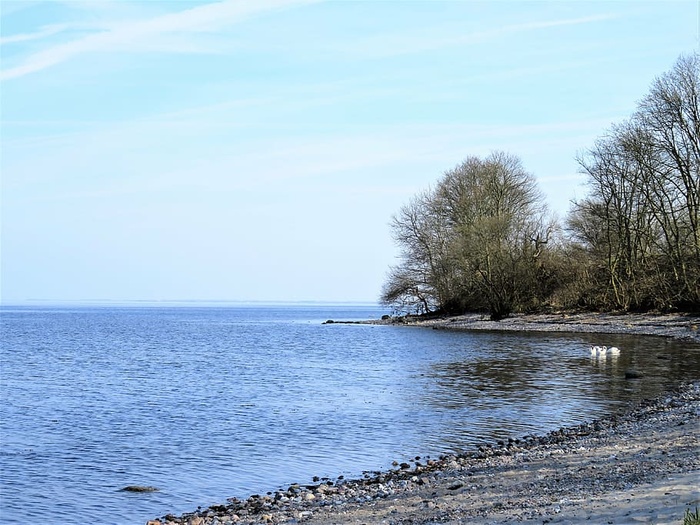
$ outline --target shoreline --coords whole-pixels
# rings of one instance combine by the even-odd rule
[[[443,329],[473,331],[504,331],[628,334],[667,337],[679,340],[700,343],[700,315],[682,313],[674,314],[621,314],[584,312],[562,312],[543,314],[515,314],[499,321],[490,320],[488,314],[471,313],[452,316],[429,317],[413,316],[391,317],[387,319],[355,322],[361,324],[430,327],[436,329]],[[344,321],[332,321],[337,324]]]
[[[487,445],[474,452],[437,458],[417,458],[388,471],[367,473],[363,479],[315,479],[313,484],[293,486],[242,500],[232,497],[224,503],[179,516],[169,515],[148,521],[146,525],[213,525],[307,523],[313,525],[384,523],[388,524],[551,523],[579,525],[595,523],[682,523],[685,511],[700,507],[700,379],[655,398],[632,405],[624,412],[546,434]],[[456,330],[492,330],[623,333],[668,337],[699,343],[698,317],[678,315],[543,314],[532,316],[516,316],[495,323],[482,315],[469,315],[437,319],[364,321],[359,324],[388,324]]]

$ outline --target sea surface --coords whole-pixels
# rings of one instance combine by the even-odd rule
[[[313,477],[361,477],[363,471],[391,468],[391,461],[472,450],[480,443],[552,430],[609,414],[638,399],[652,397],[682,381],[700,378],[700,346],[653,337],[583,334],[463,333],[412,327],[335,324],[322,324],[326,319],[363,320],[387,313],[375,306],[302,304],[298,305],[1,307],[0,312],[0,524],[140,524],[168,513],[177,514],[297,483],[310,483]],[[616,345],[623,350],[619,359],[591,360],[590,344]],[[133,493],[119,491],[127,485],[155,486],[159,492]],[[642,380],[625,379],[624,370],[632,367],[646,373]]]

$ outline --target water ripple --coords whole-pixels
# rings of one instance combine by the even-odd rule
[[[603,343],[595,335],[467,333],[359,325],[321,325],[326,318],[370,318],[382,313],[370,308],[331,310],[327,307],[241,308],[16,308],[3,310],[0,424],[0,465],[3,500],[0,521],[10,524],[28,523],[39,514],[54,522],[136,524],[169,512],[183,512],[233,496],[244,497],[317,476],[358,476],[364,471],[390,467],[391,460],[466,450],[484,441],[550,430],[605,414],[633,399],[652,396],[677,381],[700,376],[700,348],[649,337],[607,336]],[[590,360],[589,344],[616,345],[624,350],[619,359]],[[138,495],[118,490],[133,484],[157,486],[161,491]],[[645,370],[644,381],[624,380],[627,367]]]

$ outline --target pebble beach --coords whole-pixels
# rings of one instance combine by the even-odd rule
[[[685,384],[657,398],[639,403],[618,414],[538,436],[532,435],[486,444],[466,454],[437,457],[417,457],[396,463],[391,471],[366,473],[362,479],[314,479],[312,484],[299,484],[244,499],[231,498],[213,506],[178,516],[168,515],[148,521],[147,525],[205,525],[305,523],[322,525],[339,524],[390,524],[548,523],[567,524],[683,523],[684,514],[700,507],[700,380]],[[440,319],[394,319],[381,321],[460,330],[582,331],[602,333],[632,333],[667,337],[699,343],[697,316],[613,316],[598,314],[558,314],[515,317],[496,323],[477,315]]]

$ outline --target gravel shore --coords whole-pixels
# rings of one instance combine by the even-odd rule
[[[415,459],[385,472],[367,473],[363,479],[317,479],[312,485],[299,485],[242,500],[231,498],[225,503],[180,516],[169,515],[149,521],[147,525],[206,525],[307,523],[311,525],[350,524],[469,524],[532,523],[573,524],[682,523],[685,512],[700,506],[700,381],[694,381],[653,400],[645,400],[622,413],[540,436],[530,436],[489,445],[466,455]],[[593,314],[580,314],[572,319],[555,316],[523,316],[495,323],[476,316],[408,322],[440,328],[490,330],[497,329],[644,334],[664,336],[698,342],[697,318],[686,316],[616,316],[615,320]]]
[[[659,336],[700,343],[700,316],[685,314],[614,314],[592,313],[572,313],[537,314],[516,314],[500,321],[490,321],[488,315],[478,314],[468,314],[457,316],[429,318],[414,316],[384,319],[380,321],[368,321],[377,324],[393,324],[432,327],[438,329],[541,332],[598,333],[615,333]]]

